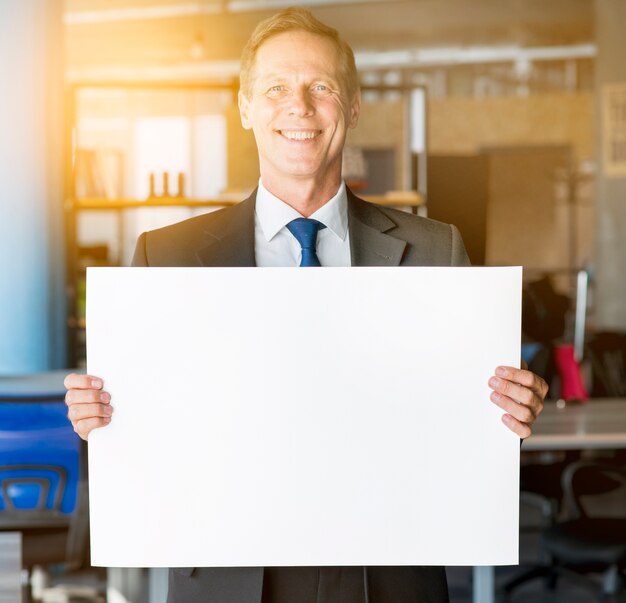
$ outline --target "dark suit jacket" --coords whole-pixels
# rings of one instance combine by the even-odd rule
[[[348,191],[348,215],[352,266],[468,266],[469,262],[461,237],[456,227],[363,201]],[[200,216],[163,228],[142,234],[138,240],[132,266],[180,267],[184,266],[255,267],[254,233],[255,192],[248,199],[232,207]],[[261,603],[264,568],[177,568],[170,571],[169,603]],[[371,603],[442,603],[448,600],[444,568],[427,567],[367,568]],[[337,602],[345,603],[340,596]]]

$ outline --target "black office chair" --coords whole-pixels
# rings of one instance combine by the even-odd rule
[[[590,573],[602,573],[599,595],[612,596],[621,590],[626,566],[626,467],[590,461],[580,461],[569,466],[564,472],[562,482],[566,507],[568,511],[568,520],[558,522],[542,535],[542,547],[551,556],[552,564],[549,570],[556,576],[569,576],[581,584],[598,590],[598,585],[585,576]],[[600,508],[598,495],[585,496],[586,484],[599,479],[609,480],[614,485],[610,492],[610,501],[604,498],[604,505]]]
[[[509,601],[512,594],[521,585],[538,578],[545,578],[548,588],[555,588],[559,574],[568,572],[566,567],[558,568],[553,556],[545,545],[545,538],[559,530],[561,524],[557,521],[563,505],[566,510],[572,505],[568,502],[571,497],[564,490],[570,480],[570,473],[576,470],[582,463],[586,465],[588,461],[580,461],[580,452],[570,451],[560,461],[544,465],[533,464],[522,467],[520,474],[521,502],[530,502],[540,507],[543,513],[540,559],[537,563],[506,581],[500,588],[503,601]],[[619,487],[619,482],[602,472],[586,472],[577,479],[577,497],[598,497],[614,491]],[[580,575],[569,573],[570,577],[580,580]],[[593,584],[588,580],[583,585],[593,588]]]
[[[541,524],[530,529],[526,527],[524,531],[542,532],[552,526],[556,521],[562,505],[563,495],[561,481],[563,473],[567,466],[578,458],[578,453],[566,453],[563,457],[549,463],[542,463],[536,462],[524,465],[520,469],[520,503],[529,507],[538,508],[541,513]],[[522,585],[534,579],[548,575],[545,563],[538,562],[524,569],[499,586],[503,601],[508,601],[513,592]]]

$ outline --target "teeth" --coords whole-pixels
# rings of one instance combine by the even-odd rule
[[[292,140],[301,140],[312,139],[317,136],[317,132],[311,131],[291,131],[281,130],[281,134],[285,137]]]

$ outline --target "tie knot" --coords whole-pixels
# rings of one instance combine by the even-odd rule
[[[315,249],[317,236],[318,231],[325,228],[325,225],[316,220],[304,218],[298,218],[287,224],[287,228],[298,241],[303,249]]]
[[[317,232],[327,227],[323,224],[316,220],[304,218],[296,218],[286,225],[287,228],[300,244],[302,249],[302,259],[301,266],[320,266],[316,253]]]

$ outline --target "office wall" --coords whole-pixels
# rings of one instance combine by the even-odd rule
[[[570,160],[571,149],[566,146],[536,146],[523,148],[496,150],[489,153],[489,170],[486,259],[486,264],[523,265],[527,268],[537,268],[547,270],[569,267],[569,208],[560,183]],[[593,232],[592,228],[584,232]]]
[[[428,137],[429,152],[434,154],[473,153],[484,147],[547,145],[571,145],[578,160],[594,158],[594,102],[592,93],[540,94],[526,97],[460,98],[433,99],[429,102]]]
[[[610,135],[603,128],[605,106],[603,96],[606,85],[617,84],[626,85],[626,39],[624,35],[624,25],[626,21],[626,2],[622,0],[595,0],[596,20],[596,37],[599,49],[596,64],[596,92],[597,108],[596,123],[598,158],[598,210],[596,258],[597,272],[597,320],[599,328],[626,331],[626,174],[610,174],[605,170],[607,159],[604,155],[604,137]],[[626,120],[622,117],[622,125]]]
[[[461,230],[472,263],[510,264],[545,270],[565,268],[572,264],[576,266],[589,266],[592,258],[595,230],[594,179],[579,179],[574,204],[567,181],[568,168],[571,164],[572,147],[565,145],[533,145],[526,147],[511,147],[491,148],[483,152],[474,154],[429,155],[429,216],[439,220],[455,223]],[[566,291],[567,279],[563,279]]]

